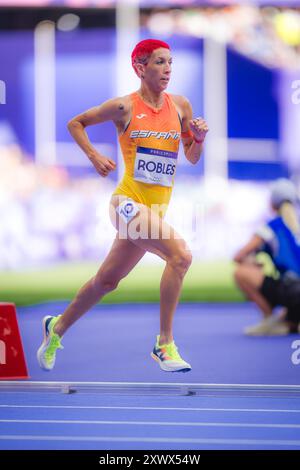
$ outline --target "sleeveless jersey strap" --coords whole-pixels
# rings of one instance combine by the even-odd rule
[[[127,123],[126,124],[124,131],[119,135],[121,136],[125,134],[132,121],[132,115],[134,114],[136,98],[136,92],[129,94],[130,98],[131,106],[131,116]]]
[[[169,103],[170,107],[172,107],[176,113],[180,124],[181,130],[182,128],[182,119],[179,112],[177,107],[175,103],[169,93],[165,93],[165,97],[166,96]],[[186,137],[190,137],[189,135]]]

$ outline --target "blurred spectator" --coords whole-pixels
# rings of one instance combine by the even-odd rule
[[[238,265],[235,271],[235,279],[238,286],[250,300],[254,301],[262,313],[264,318],[262,322],[257,325],[246,328],[245,333],[249,335],[282,335],[297,331],[300,317],[300,226],[294,205],[296,201],[296,189],[289,180],[281,179],[274,183],[271,194],[271,204],[276,214],[275,218],[271,220],[257,231],[246,245],[235,255],[234,260]],[[262,265],[257,262],[255,254],[260,251],[264,251],[270,256],[276,269],[274,276],[265,275]],[[272,316],[273,312],[276,306],[282,306],[286,308],[280,316]]]
[[[209,37],[221,42],[226,43],[244,55],[269,67],[300,68],[300,9],[280,8],[270,6],[261,8],[255,5],[236,4],[217,8],[209,7],[164,11],[159,10],[151,12],[148,17],[144,14],[142,18],[142,24],[146,26],[154,33],[161,34],[170,34],[176,33],[189,34],[201,38]]]
[[[106,204],[105,195],[108,191],[100,187],[99,178],[71,179],[65,168],[52,166],[39,167],[29,158],[24,156],[19,146],[10,138],[4,146],[2,138],[0,148],[0,269],[13,269],[39,265],[64,260],[85,260],[98,259],[106,253],[106,241],[111,235],[106,228],[110,226],[106,219],[102,217],[101,207]]]

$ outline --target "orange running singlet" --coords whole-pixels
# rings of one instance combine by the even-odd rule
[[[132,118],[124,133],[119,136],[119,140],[125,164],[125,172],[123,178],[114,191],[114,195],[124,195],[150,207],[154,205],[166,205],[158,210],[164,215],[171,196],[175,176],[181,129],[180,119],[174,103],[168,94],[164,92],[164,100],[162,108],[156,109],[145,103],[137,92],[130,95],[132,106]],[[156,211],[156,207],[151,207]]]

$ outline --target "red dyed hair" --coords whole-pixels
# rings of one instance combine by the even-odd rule
[[[132,65],[135,71],[136,71],[136,66],[135,68],[136,63],[140,60],[144,60],[144,61],[148,60],[151,55],[153,51],[159,48],[165,48],[170,50],[170,46],[165,42],[159,40],[153,39],[148,39],[146,40],[140,41],[135,47],[131,55]]]

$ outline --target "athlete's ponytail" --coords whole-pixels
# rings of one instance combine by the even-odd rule
[[[300,224],[299,222],[297,213],[293,204],[294,203],[292,203],[288,201],[284,201],[280,206],[278,209],[278,213],[282,218],[285,223],[289,228],[295,235],[300,235]]]
[[[296,189],[294,185],[289,179],[282,178],[273,182],[271,189],[271,202],[273,207],[279,214],[282,218],[285,223],[294,234],[300,235],[300,225],[294,203],[295,204],[297,200],[297,193]]]

